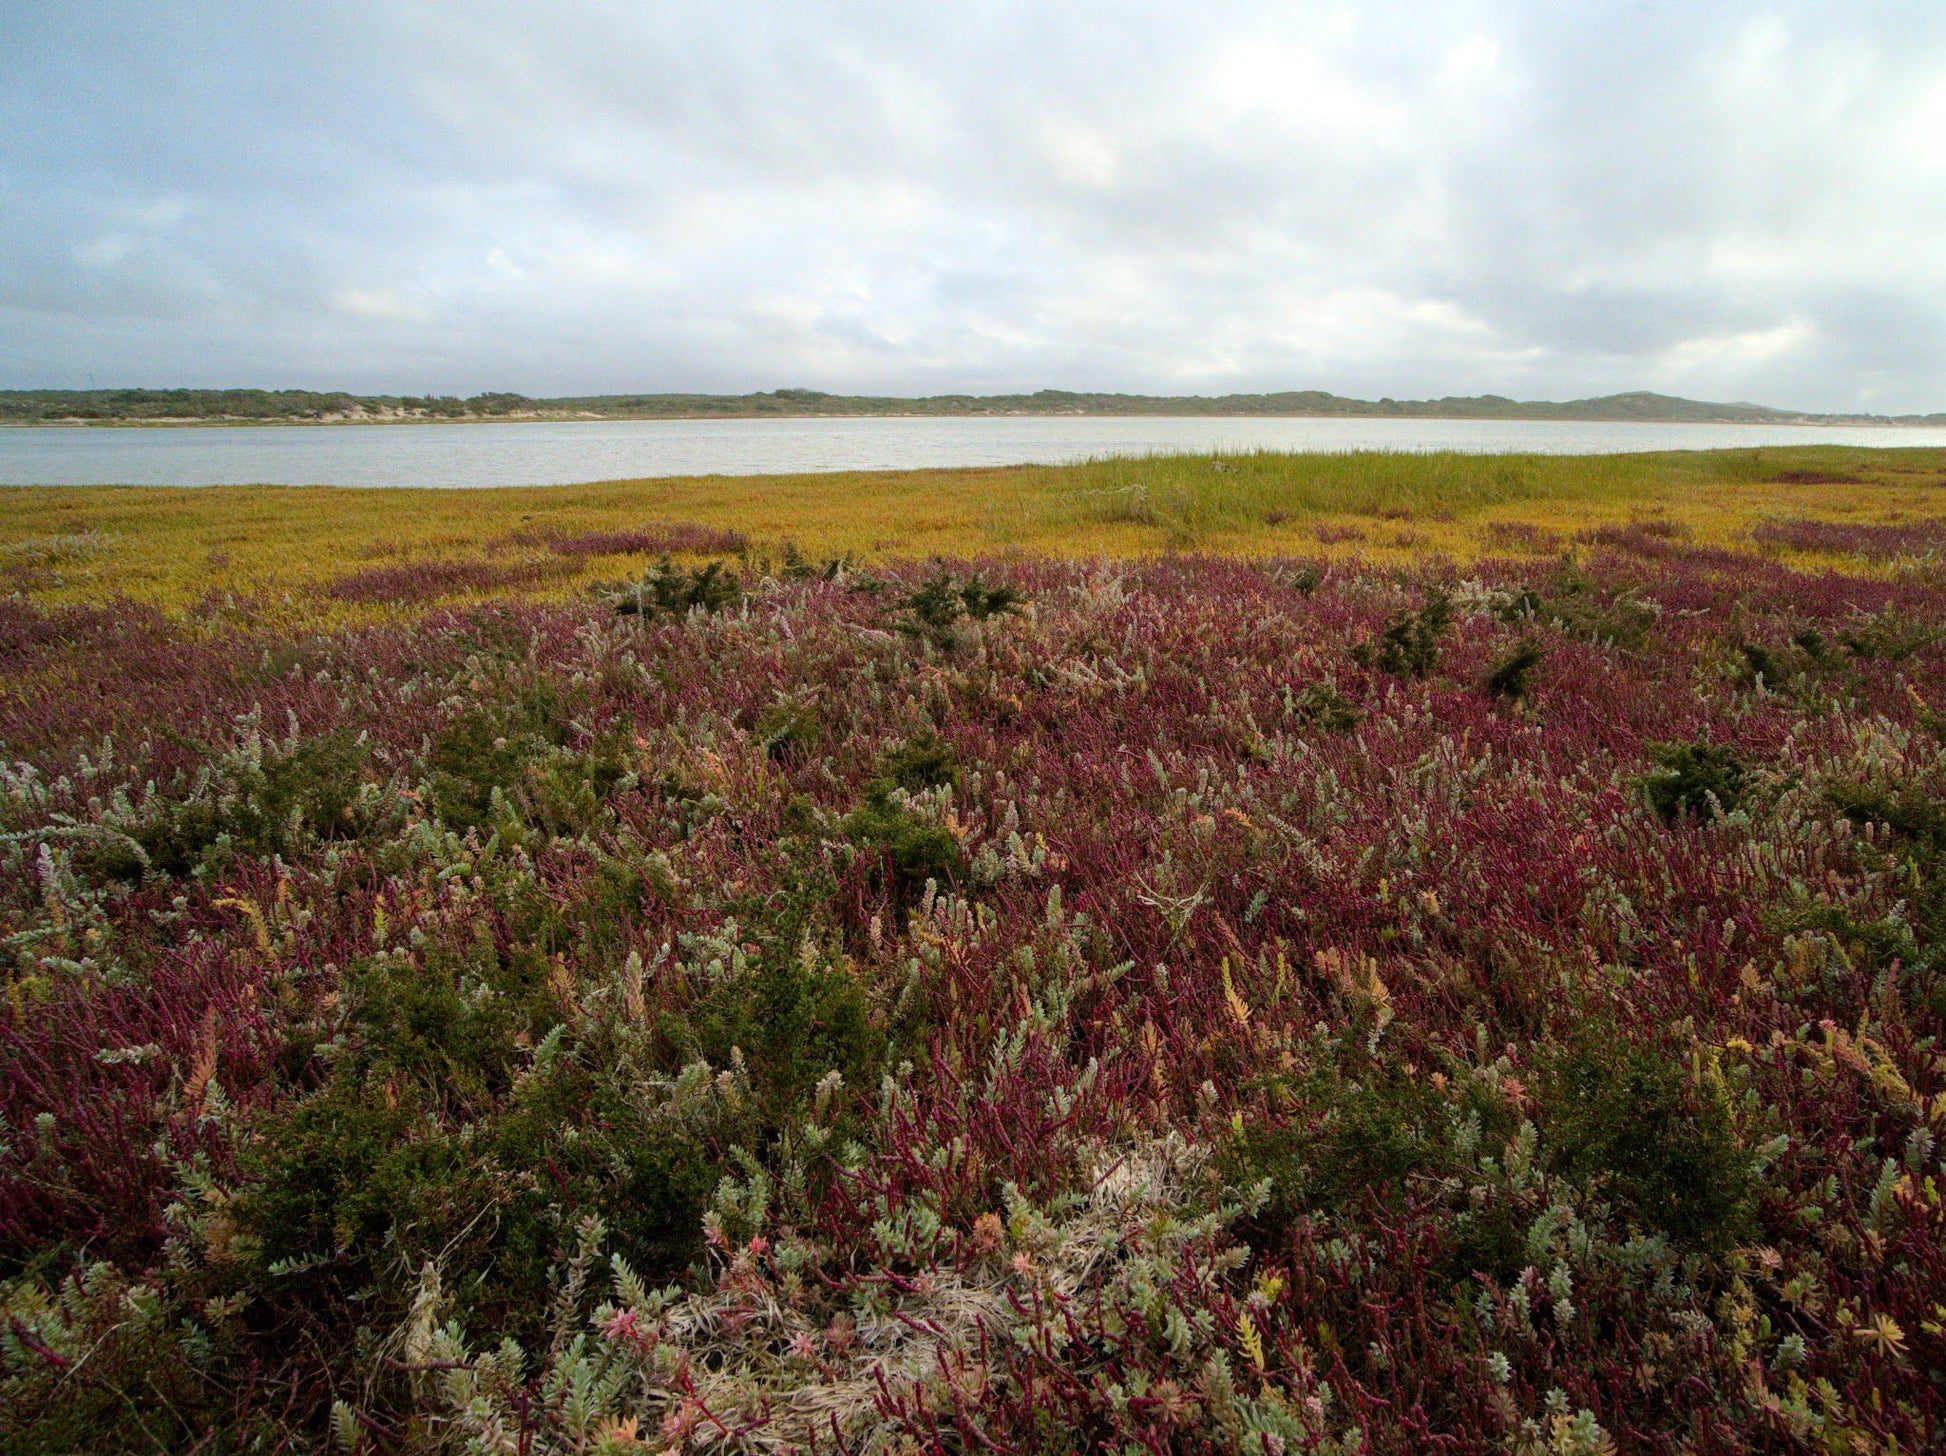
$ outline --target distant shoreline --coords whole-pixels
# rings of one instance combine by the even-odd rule
[[[1155,396],[1046,390],[1022,395],[851,396],[788,389],[740,395],[630,394],[543,399],[504,393],[457,397],[352,395],[344,392],[229,390],[0,391],[0,426],[80,428],[388,425],[438,423],[579,423],[667,420],[922,418],[1195,418],[1388,419],[1626,424],[1737,424],[1911,428],[1946,428],[1946,413],[1891,415],[1789,411],[1755,404],[1703,402],[1641,391],[1565,402],[1516,400],[1493,395],[1416,400],[1366,400],[1313,391],[1217,396]]]
[[[1038,419],[1047,418],[1152,419],[1396,419],[1474,423],[1482,420],[1530,423],[1640,425],[1698,424],[1723,426],[1821,428],[1875,428],[1891,432],[1946,428],[1946,416],[1921,417],[1823,416],[1705,420],[1682,417],[1573,417],[1513,414],[1486,417],[1431,414],[1393,414],[1369,416],[1315,412],[1273,413],[1053,411],[966,412],[962,413],[927,412],[858,414],[829,413],[725,415],[694,414],[485,416],[339,419],[220,417],[209,418],[0,420],[0,429],[125,430],[408,428],[447,425],[567,424],[720,422],[745,423],[785,420]]]

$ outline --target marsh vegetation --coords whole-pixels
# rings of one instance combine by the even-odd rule
[[[1946,1224],[1939,1139],[1946,1134],[1946,589],[1937,510],[1869,523],[1809,513],[1831,481],[1756,484],[1775,464],[1738,460],[1578,466],[1523,462],[1117,462],[1067,474],[1039,500],[1072,528],[1251,543],[1257,555],[880,560],[806,529],[788,551],[757,522],[624,513],[620,494],[408,502],[389,523],[336,495],[35,498],[41,526],[84,501],[98,514],[15,541],[0,641],[0,1450],[627,1450],[1422,1451],[1930,1450],[1946,1431]],[[222,552],[248,591],[190,594],[146,533]],[[1841,490],[1882,516],[1935,488],[1895,457]],[[1468,560],[1373,544],[1402,528],[1476,533]],[[1781,541],[1726,522],[1716,490],[1763,490]],[[1503,511],[1577,499],[1595,519]],[[400,549],[360,559],[352,546],[389,527]]]

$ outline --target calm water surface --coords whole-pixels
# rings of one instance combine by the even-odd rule
[[[1070,462],[1103,455],[1258,449],[1325,451],[1368,449],[1591,453],[1826,443],[1860,446],[1946,446],[1946,429],[1848,427],[1402,420],[1110,417],[1019,417],[641,421],[316,427],[0,428],[0,485],[59,484],[209,485],[252,484],[457,488],[569,483],[679,475],[784,473]]]

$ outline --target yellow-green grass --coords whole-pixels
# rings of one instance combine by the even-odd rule
[[[1026,555],[1135,557],[1180,549],[1258,555],[1357,556],[1383,563],[1437,552],[1461,562],[1508,549],[1496,523],[1522,523],[1565,537],[1594,526],[1652,518],[1675,523],[1699,543],[1747,548],[1750,527],[1770,518],[1878,522],[1946,515],[1946,449],[1793,448],[1581,456],[1372,452],[1119,458],[1065,466],[633,480],[574,486],[467,490],[295,488],[29,488],[0,490],[0,592],[19,589],[45,601],[99,600],[121,594],[176,610],[231,593],[321,621],[382,611],[326,599],[321,589],[348,573],[383,563],[484,558],[514,563],[546,555],[543,535],[685,523],[744,532],[760,557],[793,544],[809,558]],[[537,590],[556,596],[641,569],[641,557],[595,556]],[[1827,563],[1859,571],[1856,559]]]

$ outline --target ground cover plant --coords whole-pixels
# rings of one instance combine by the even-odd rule
[[[171,610],[291,627],[366,621],[386,607],[508,595],[560,600],[649,566],[663,554],[696,560],[737,556],[758,567],[794,548],[810,563],[1024,554],[1070,559],[1143,557],[1178,550],[1404,564],[1437,554],[1461,563],[1507,554],[1552,557],[1607,530],[1647,544],[1760,548],[1788,565],[1884,573],[1938,557],[1946,508],[1946,450],[1806,447],[1592,456],[1377,452],[1116,458],[1059,466],[617,481],[580,486],[493,490],[377,490],[255,487],[196,489],[9,488],[0,522],[0,592],[29,591],[40,600],[90,602],[118,593]]]
[[[570,593],[362,603],[320,590],[284,608],[182,609],[50,584],[0,600],[0,1450],[395,1451],[1916,1452],[1946,1440],[1946,1055],[1946,576],[1923,554],[1832,569],[1640,520],[1467,561],[1305,556],[849,561],[754,547],[718,560],[645,554]],[[545,531],[487,561],[576,563]],[[46,570],[102,560],[89,541]]]

